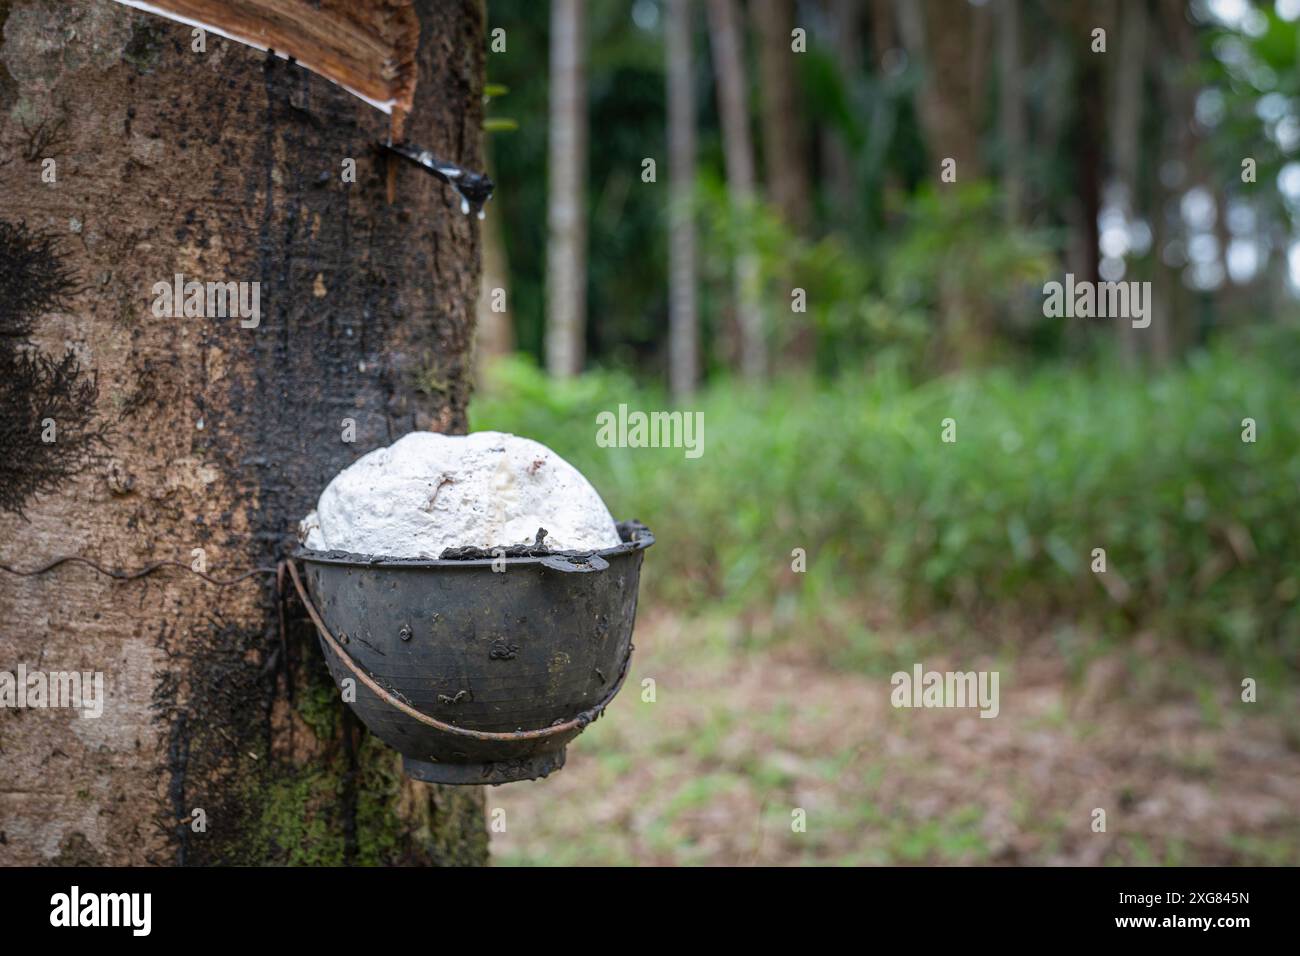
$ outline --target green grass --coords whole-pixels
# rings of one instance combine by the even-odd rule
[[[840,599],[863,599],[914,618],[937,610],[969,614],[1011,607],[1022,620],[1063,619],[1123,641],[1141,629],[1248,660],[1300,651],[1300,493],[1300,421],[1295,414],[1295,356],[1274,350],[1265,354],[1199,353],[1171,371],[1139,375],[1050,367],[1027,373],[1001,369],[962,374],[913,386],[886,371],[820,384],[783,379],[760,391],[725,382],[703,391],[687,410],[704,412],[704,454],[689,460],[680,448],[598,448],[596,415],[624,404],[645,411],[670,409],[663,395],[617,374],[597,372],[560,384],[518,358],[498,363],[470,407],[472,429],[515,431],[549,445],[589,476],[617,518],[640,518],[659,539],[647,562],[643,587],[646,601],[775,615],[777,623],[797,628]],[[870,629],[863,627],[860,647],[844,652],[862,664],[878,663]],[[1105,547],[1110,589],[1090,570],[1092,548]],[[1241,441],[1242,418],[1258,422],[1257,442]],[[807,573],[791,570],[795,547],[807,550]],[[941,422],[956,420],[956,442],[941,442]]]

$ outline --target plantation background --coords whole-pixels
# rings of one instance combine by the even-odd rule
[[[487,254],[472,430],[508,430],[547,443],[589,476],[617,518],[641,518],[659,538],[646,563],[634,669],[624,694],[572,749],[563,774],[489,793],[511,824],[492,838],[495,859],[513,863],[1300,863],[1300,610],[1300,427],[1297,422],[1300,165],[1300,3],[1178,1],[662,2],[555,4],[548,25],[531,4],[492,0],[488,26],[506,28],[507,51],[489,55],[489,148],[498,189],[485,222]],[[891,709],[889,675],[919,662],[929,669],[1000,670],[1002,714]],[[1154,322],[1044,318],[1041,287],[1070,271],[1079,279],[1151,281]],[[619,407],[703,411],[705,452],[597,447],[596,414]],[[738,189],[731,162],[741,147],[720,114],[720,43],[741,47],[739,83],[756,174],[752,196]],[[545,70],[558,32],[581,26],[586,109],[559,116]],[[555,296],[558,247],[580,247],[585,306]],[[579,159],[549,153],[558,123],[585,122],[589,144]],[[576,204],[587,234],[577,239],[556,225],[555,205]],[[691,84],[687,114],[667,102],[673,63]],[[556,366],[554,342],[577,337],[581,368]],[[585,162],[577,193],[554,176],[557,162]],[[758,276],[747,301],[736,278],[748,260]],[[693,234],[694,254],[673,264],[671,250]],[[794,807],[808,812],[807,833],[790,831]],[[790,51],[792,28],[806,30],[807,52]],[[1243,678],[1257,681],[1258,702],[1241,702]],[[1095,807],[1107,809],[1107,833],[1090,830]],[[956,420],[957,442],[940,441],[943,419]],[[941,180],[943,159],[956,158],[956,183]],[[793,549],[806,549],[807,572],[792,572]],[[1090,569],[1096,547],[1106,548],[1106,574]],[[491,290],[506,289],[505,312],[491,311]],[[645,677],[656,683],[654,704],[637,695]],[[806,292],[807,312],[791,310],[793,289]],[[672,344],[698,342],[693,365]],[[656,181],[643,181],[644,158],[656,158]],[[1242,441],[1244,418],[1256,422],[1257,441]],[[679,152],[688,123],[696,151]]]

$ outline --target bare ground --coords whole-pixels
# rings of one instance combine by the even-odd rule
[[[953,654],[918,655],[911,637],[876,637],[870,663],[845,666],[836,633],[754,642],[746,624],[663,616],[638,622],[633,673],[610,711],[569,748],[568,765],[549,779],[494,788],[486,795],[496,864],[1174,864],[1300,864],[1300,724],[1293,675],[1257,676],[1259,703],[1242,703],[1240,674],[1225,665],[1142,638],[1129,648],[1074,661],[1053,638],[956,659]],[[1000,714],[985,720],[974,710],[894,709],[888,675],[914,659],[931,669],[997,669],[1000,673]],[[1105,833],[1092,829],[1098,807],[1106,812]],[[654,702],[646,701],[645,679],[654,679]],[[807,828],[795,828],[802,809]]]

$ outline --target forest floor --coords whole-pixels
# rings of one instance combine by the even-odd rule
[[[870,633],[871,651],[848,653],[833,625],[821,634],[755,639],[752,622],[659,615],[638,620],[633,672],[610,710],[569,747],[567,767],[545,780],[489,789],[489,820],[506,829],[492,834],[492,856],[497,865],[668,864],[1299,864],[1300,848],[1300,702],[1284,675],[1253,675],[1148,637],[1077,660],[1062,651],[1060,635],[1040,637],[959,660],[943,650],[959,644],[886,629]],[[1000,674],[1000,714],[987,720],[974,709],[894,709],[889,675],[914,661],[934,670],[996,669]],[[1241,703],[1241,677],[1257,676],[1259,703]],[[1096,807],[1106,810],[1105,833],[1093,830]],[[653,679],[654,701],[646,701],[645,679]],[[801,809],[807,825],[800,833],[794,825]]]

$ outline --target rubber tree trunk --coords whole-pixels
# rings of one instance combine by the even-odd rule
[[[482,381],[482,376],[492,361],[512,353],[516,347],[510,299],[509,262],[499,216],[490,213],[481,225],[482,271],[476,315],[475,375],[477,381]]]
[[[1140,206],[1139,188],[1143,118],[1143,100],[1146,60],[1148,17],[1145,1],[1123,5],[1118,12],[1120,26],[1118,40],[1120,57],[1115,79],[1111,124],[1112,145],[1111,160],[1114,177],[1121,188],[1122,209],[1127,220],[1134,218]],[[1139,360],[1143,330],[1135,329],[1130,322],[1119,322],[1118,329],[1121,355],[1128,365],[1135,366]]]
[[[753,0],[751,14],[758,37],[759,96],[764,152],[765,183],[768,197],[781,213],[786,222],[797,232],[804,232],[809,224],[812,208],[811,184],[805,128],[802,122],[796,61],[798,54],[792,50],[792,31],[795,25],[793,0]]]
[[[755,201],[755,176],[753,151],[749,125],[742,35],[736,0],[708,0],[709,30],[724,148],[724,154],[729,200],[737,217],[743,220]],[[764,378],[767,367],[766,336],[761,298],[761,274],[757,256],[742,234],[733,267],[734,290],[740,338],[740,366],[745,377],[752,381]]]
[[[0,143],[4,196],[8,249],[0,261],[7,305],[0,348],[61,364],[64,395],[16,393],[0,381],[1,417],[13,423],[58,407],[65,426],[47,449],[9,428],[0,457],[30,462],[51,480],[0,516],[0,563],[29,566],[72,553],[125,569],[164,559],[205,563],[217,578],[275,564],[292,547],[295,525],[340,467],[414,429],[464,431],[478,268],[477,224],[447,187],[411,166],[396,172],[396,202],[387,204],[384,166],[372,147],[388,130],[388,117],[322,78],[214,35],[195,53],[190,28],[103,0],[0,1]],[[106,702],[97,720],[65,709],[0,709],[0,864],[484,863],[488,853],[481,791],[430,788],[401,777],[398,756],[366,736],[342,706],[300,609],[293,604],[282,636],[272,576],[258,576],[222,590],[181,569],[122,583],[67,564],[37,577],[0,576],[0,669],[102,672]],[[420,70],[408,136],[447,159],[479,167],[484,15],[477,1],[418,0]],[[260,322],[245,328],[238,318],[159,317],[153,288],[179,274],[187,280],[260,283]],[[346,160],[356,160],[356,182],[343,182]],[[98,434],[103,447],[76,441]]]
[[[551,376],[566,377],[580,374],[584,363],[586,313],[586,211],[585,188],[587,137],[587,114],[585,68],[584,0],[551,0],[550,87],[546,345],[546,365]]]
[[[795,3],[791,0],[755,0],[749,8],[757,37],[760,111],[766,195],[793,234],[807,234],[812,218],[811,152],[804,116],[805,108],[796,61],[804,54],[794,51]],[[789,265],[781,263],[773,269],[781,305],[773,307],[773,348],[782,355],[782,369],[810,369],[816,353],[815,332],[807,314],[794,312],[788,304],[797,281]]]
[[[1006,220],[1013,226],[1021,225],[1024,217],[1024,190],[1026,143],[1025,91],[1021,52],[1021,0],[1000,0],[997,11],[999,86],[999,119],[1002,153],[1002,181]]]
[[[985,12],[969,3],[950,3],[945,0],[895,0],[895,9],[900,35],[909,55],[922,66],[923,76],[916,93],[918,112],[931,156],[932,175],[937,181],[940,160],[947,158],[956,159],[957,183],[971,183],[979,178],[983,169],[979,149],[979,108],[984,91],[971,79],[979,74],[979,58],[977,21]]]
[[[954,203],[959,192],[980,179],[984,171],[980,148],[980,107],[983,97],[981,77],[985,60],[982,49],[987,37],[987,11],[968,3],[953,4],[940,0],[894,0],[899,35],[910,58],[920,66],[922,78],[915,91],[916,105],[929,156],[928,180],[942,201]],[[952,369],[986,352],[990,338],[991,314],[964,289],[948,269],[939,280],[940,331],[935,352],[939,366]],[[955,161],[955,179],[943,180],[941,171],[948,160]]]
[[[851,228],[861,214],[861,196],[856,157],[842,130],[833,124],[826,124],[819,135],[823,170],[830,201],[828,215],[845,228]],[[826,39],[848,102],[855,105],[855,89],[865,71],[861,47],[863,26],[867,9],[859,0],[825,0],[824,6],[830,35]]]
[[[696,242],[693,211],[695,178],[695,116],[692,77],[692,0],[669,0],[665,28],[665,43],[667,59],[668,136],[670,168],[669,251],[669,308],[670,312],[669,373],[671,392],[676,399],[683,399],[694,392],[699,372]]]

